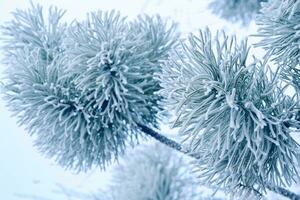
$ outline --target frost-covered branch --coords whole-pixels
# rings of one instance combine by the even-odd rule
[[[138,124],[138,125],[141,129],[141,131],[148,135],[152,137],[161,143],[162,143],[169,147],[185,154],[188,153],[180,144],[173,140],[172,140],[161,134],[160,134],[152,129],[142,124]]]
[[[169,147],[186,155],[196,159],[199,157],[195,155],[191,152],[185,148],[180,144],[173,140],[169,138],[164,135],[157,132],[149,127],[146,126],[142,124],[138,124],[138,125],[141,129],[141,131],[145,133],[145,134],[150,136],[161,143],[164,144]]]
[[[223,33],[213,37],[209,30],[201,31],[198,36],[191,34],[188,40],[163,68],[163,72],[160,78],[163,89],[159,92],[168,97],[164,102],[169,110],[175,110],[176,119],[173,123],[174,127],[180,128],[179,132],[189,149],[200,157],[197,162],[199,169],[199,177],[204,184],[217,185],[233,193],[237,190],[236,186],[240,184],[258,191],[263,192],[267,181],[276,187],[285,183],[289,186],[298,176],[297,168],[299,155],[299,145],[291,136],[292,128],[298,127],[299,122],[294,119],[297,112],[297,101],[284,94],[284,89],[279,87],[279,81],[277,73],[272,72],[266,64],[256,60],[249,64],[247,57],[249,49],[245,41],[238,43],[234,37],[230,37]]]
[[[196,160],[194,160],[196,164],[195,165],[197,168],[197,161],[199,157],[195,155],[190,151],[186,150],[185,151],[181,144],[177,143],[176,141],[172,140],[165,136],[161,133],[159,133],[152,129],[144,125],[139,124],[138,126],[139,126],[144,133],[152,137],[159,142],[173,149],[190,157]],[[286,197],[292,200],[300,200],[300,195],[297,194],[285,188],[279,186],[275,186],[269,183],[265,182],[265,187],[271,191],[272,191],[278,194]],[[239,195],[243,194],[246,196],[253,195],[255,197],[262,197],[263,195],[261,192],[251,187],[243,185],[244,184],[239,184],[236,186],[237,190],[240,190]]]
[[[300,18],[300,1],[296,0],[273,0],[263,4],[261,12],[256,21],[259,28],[256,36],[260,37],[261,41],[256,45],[264,48],[267,52],[267,56],[271,57],[277,66],[281,68],[282,78],[284,80],[290,85],[294,86],[298,94],[300,90],[300,75],[299,67],[300,55],[299,44],[300,34],[299,36],[300,28],[299,24]]]
[[[33,5],[27,10],[17,10],[14,14],[14,19],[6,23],[2,28],[5,54],[4,61],[9,67],[5,74],[4,87],[4,95],[8,106],[19,119],[19,123],[27,128],[29,133],[36,136],[35,144],[41,152],[54,159],[64,167],[80,171],[89,170],[94,164],[102,169],[122,155],[128,143],[133,144],[141,137],[136,123],[149,124],[156,128],[158,123],[157,113],[162,109],[158,102],[163,98],[155,93],[160,89],[158,80],[154,79],[154,73],[161,71],[161,63],[169,58],[169,51],[176,45],[178,36],[176,25],[157,16],[142,15],[133,21],[129,21],[117,11],[104,12],[100,11],[90,13],[86,19],[81,22],[74,21],[71,25],[62,24],[61,19],[64,12],[54,8],[50,8],[48,17],[44,16],[42,7]]]
[[[300,195],[288,190],[284,188],[280,187],[276,186],[278,187],[268,184],[266,184],[266,186],[269,190],[281,195],[288,198],[292,200],[300,200]]]
[[[299,145],[291,136],[291,132],[300,128],[298,95],[288,96],[280,78],[298,84],[300,79],[295,77],[300,73],[282,74],[282,70],[272,71],[266,61],[248,60],[249,49],[246,41],[238,42],[236,38],[219,32],[213,37],[209,30],[200,31],[198,35],[191,34],[181,46],[177,46],[179,37],[175,25],[157,16],[142,15],[130,22],[117,11],[90,13],[86,19],[80,22],[76,21],[68,25],[61,22],[64,11],[50,7],[48,19],[44,17],[42,7],[33,5],[29,10],[17,10],[14,14],[14,19],[2,27],[5,54],[4,61],[8,66],[3,83],[4,95],[8,106],[31,135],[35,135],[35,145],[46,155],[57,160],[64,167],[81,171],[87,170],[96,165],[103,169],[126,151],[126,145],[136,143],[145,134],[178,151],[193,157],[198,170],[199,180],[205,185],[213,185],[236,195],[246,195],[250,192],[263,193],[267,188],[284,195],[294,195],[280,186],[290,185],[299,178],[297,167],[300,155]],[[277,64],[285,64],[285,69],[296,69],[299,62],[298,25],[299,1],[291,0],[282,1],[276,0],[275,9],[280,14],[274,19],[268,15],[259,18],[264,26],[260,29],[260,35],[266,37],[261,43],[273,57]],[[173,123],[173,127],[178,127],[183,140],[181,145],[148,127],[158,128],[160,119],[158,114],[165,108],[175,111],[176,118]],[[278,35],[273,35],[273,21],[278,29]],[[283,30],[286,25],[289,31]]]

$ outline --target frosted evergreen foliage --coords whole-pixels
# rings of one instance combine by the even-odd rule
[[[250,23],[250,22],[256,15],[260,9],[261,7],[261,2],[265,2],[268,0],[213,0],[209,5],[210,8],[214,14],[218,15],[223,18],[232,22],[242,22],[242,24],[246,25]]]
[[[142,34],[142,39],[147,42],[143,47],[145,52],[147,52],[150,60],[157,63],[157,57],[169,57],[168,50],[175,45],[176,47],[176,40],[171,38],[178,38],[178,32],[173,31],[177,28],[177,24],[164,20],[158,15],[151,17],[147,15],[141,15],[132,23],[132,27],[131,31],[135,34]]]
[[[282,70],[284,79],[291,83],[299,89],[300,85],[299,74],[300,73],[299,68],[300,54],[299,41],[300,37],[299,33],[300,29],[299,23],[300,19],[300,1],[296,0],[274,0],[267,3],[263,3],[262,12],[257,19],[257,23],[259,26],[258,33],[257,35],[262,38],[258,45],[258,46],[262,46],[273,59],[277,64],[284,68],[284,70]]]
[[[3,49],[6,53],[4,61],[9,66],[4,84],[5,98],[8,106],[19,119],[19,123],[27,128],[29,133],[35,135],[35,143],[38,148],[47,155],[56,159],[62,166],[80,171],[90,169],[94,164],[103,169],[112,161],[118,159],[118,155],[124,152],[126,144],[135,142],[139,134],[136,123],[146,124],[153,127],[157,126],[157,118],[156,113],[161,109],[158,103],[162,97],[153,93],[160,89],[159,82],[152,77],[154,72],[160,71],[160,63],[167,58],[168,51],[174,46],[177,35],[174,25],[167,26],[164,20],[156,21],[156,17],[147,17],[147,20],[137,20],[133,23],[126,21],[117,11],[90,13],[88,18],[82,22],[75,22],[68,26],[60,22],[64,12],[52,7],[46,20],[41,7],[32,5],[27,11],[17,10],[14,14],[14,19],[2,27],[5,43]],[[157,25],[159,29],[146,28],[138,34],[131,30],[136,30],[148,23],[148,27]]]
[[[38,59],[51,63],[54,57],[62,51],[61,46],[63,39],[65,35],[66,24],[60,22],[65,12],[64,10],[61,10],[55,7],[50,7],[49,11],[49,15],[46,20],[43,15],[43,10],[41,6],[30,5],[33,6],[27,10],[19,10],[19,9],[12,13],[15,18],[1,27],[2,32],[5,37],[1,38],[5,45],[4,47],[5,51],[3,51],[7,56],[5,62],[9,58],[14,56],[18,56],[16,52],[26,49],[30,51],[38,50],[39,55]]]
[[[274,185],[289,185],[299,177],[296,168],[299,161],[299,146],[290,135],[291,127],[300,127],[295,118],[295,105],[293,97],[283,95],[284,89],[278,88],[278,78],[277,73],[273,73],[266,65],[254,59],[253,63],[249,64],[247,59],[249,49],[245,40],[239,44],[234,37],[230,37],[219,33],[214,38],[208,29],[196,35],[190,35],[187,42],[182,45],[182,51],[177,51],[169,62],[165,64],[161,78],[162,94],[169,97],[165,102],[169,109],[174,109],[177,117],[172,126],[180,128],[179,132],[182,136],[184,144],[188,146],[193,153],[198,155],[200,160],[196,161],[199,170],[199,176],[203,183],[220,187],[231,192],[248,190],[258,194],[265,190],[265,182]]]
[[[134,125],[131,121],[148,124],[149,123],[156,127],[156,114],[160,109],[157,103],[161,97],[153,94],[160,88],[157,80],[153,79],[153,73],[160,70],[160,60],[172,46],[174,42],[170,33],[173,33],[175,27],[172,26],[169,30],[165,30],[164,22],[161,19],[157,24],[152,24],[152,17],[146,16],[147,22],[141,18],[134,23],[129,24],[125,22],[125,18],[122,18],[119,13],[114,12],[106,13],[99,12],[97,13],[91,13],[90,17],[82,23],[78,23],[71,27],[69,31],[69,37],[66,41],[66,64],[67,68],[66,72],[68,76],[72,74],[76,86],[85,93],[91,105],[96,108],[101,115],[102,120],[107,127],[113,124],[118,123],[123,126]],[[156,28],[157,25],[161,30],[144,27],[148,25]],[[143,29],[143,31],[137,31],[137,29]]]
[[[125,199],[136,200],[183,200],[202,199],[200,194],[196,195],[196,179],[192,175],[190,171],[191,169],[188,165],[187,161],[180,157],[172,150],[160,144],[154,144],[150,145],[145,145],[141,146],[126,156],[123,162],[116,168],[113,180],[113,184],[109,190],[112,195],[113,200]]]
[[[258,44],[264,47],[273,57],[279,63],[289,60],[291,62],[299,62],[300,55],[299,52],[299,34],[300,26],[299,28],[300,12],[300,1],[294,0],[274,0],[267,3],[263,3],[262,12],[257,19],[257,23],[259,26],[258,35],[262,37],[262,41]]]

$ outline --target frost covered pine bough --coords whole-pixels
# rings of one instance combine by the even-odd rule
[[[117,12],[93,12],[84,22],[74,22],[68,26],[60,22],[64,12],[52,7],[49,12],[49,22],[45,21],[41,6],[34,6],[27,11],[19,10],[13,14],[15,19],[3,26],[6,57],[5,61],[11,67],[6,71],[7,76],[4,89],[9,108],[18,116],[20,124],[24,125],[31,134],[36,134],[36,146],[50,157],[54,157],[62,166],[79,170],[87,170],[94,164],[103,168],[125,150],[125,144],[132,143],[141,135],[138,130],[137,123],[147,124],[157,128],[157,112],[162,109],[157,103],[162,97],[153,93],[159,90],[159,82],[153,78],[154,72],[160,71],[160,62],[168,57],[168,51],[174,44],[177,38],[174,23],[169,26],[158,16],[153,17],[143,16],[132,22],[127,21]]]
[[[283,1],[275,0],[265,3],[261,12],[257,19],[257,23],[259,26],[257,36],[262,38],[261,42],[257,46],[263,47],[271,57],[273,62],[274,62],[283,69],[282,78],[288,83],[293,85],[295,89],[299,92],[300,86],[300,75],[299,66],[300,56],[299,51],[300,27],[299,23],[300,19],[300,1],[292,0],[287,0]]]
[[[178,42],[179,36],[176,25],[157,16],[140,16],[131,22],[116,11],[90,13],[85,20],[68,24],[62,22],[64,11],[53,7],[49,9],[49,17],[44,17],[42,7],[33,5],[27,10],[18,10],[13,14],[14,19],[2,26],[4,59],[7,68],[3,89],[8,108],[18,117],[19,121],[35,138],[35,144],[41,152],[54,159],[65,168],[85,171],[96,165],[104,169],[126,151],[126,146],[135,145],[142,139],[150,136],[172,148],[185,154],[193,159],[191,165],[197,168],[195,175],[199,183],[223,190],[238,197],[254,195],[258,198],[263,197],[267,188],[291,199],[300,199],[298,195],[284,188],[299,180],[299,145],[290,135],[300,130],[299,103],[299,49],[298,38],[299,1],[293,0],[278,1],[262,3],[262,10],[257,20],[260,27],[257,35],[263,38],[259,44],[267,50],[264,60],[249,59],[249,48],[246,41],[239,42],[235,37],[228,36],[221,31],[214,35],[208,30],[200,30],[198,34],[191,34],[186,41]],[[176,118],[172,125],[178,128],[183,141],[178,143],[155,131],[162,120],[161,111],[172,111],[174,108]],[[290,87],[295,87],[295,95],[287,95],[286,90]],[[271,62],[276,69],[269,67]],[[241,5],[243,1],[234,1]]]
[[[243,188],[252,191],[264,191],[267,183],[274,185],[286,184],[290,185],[292,180],[298,176],[297,168],[299,156],[299,146],[290,135],[290,127],[298,127],[299,123],[294,119],[297,103],[292,97],[284,95],[284,88],[279,87],[278,75],[270,70],[267,65],[256,60],[249,64],[247,60],[249,49],[245,40],[239,44],[234,37],[228,37],[223,33],[213,37],[209,30],[199,31],[199,36],[190,35],[187,43],[182,46],[182,50],[176,53],[164,67],[161,78],[162,86],[161,94],[168,97],[165,102],[170,110],[174,109],[177,117],[173,123],[173,127],[180,127],[179,131],[193,155],[199,155],[196,164],[199,168],[199,177],[205,184],[218,185],[231,192]]]

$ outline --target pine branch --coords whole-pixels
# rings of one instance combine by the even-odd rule
[[[180,144],[173,140],[168,138],[165,136],[155,131],[147,126],[139,123],[137,124],[141,131],[148,135],[152,137],[161,143],[162,143],[169,147],[178,151],[184,154],[186,154],[190,155],[188,150],[185,150]],[[196,158],[195,156],[191,156],[191,157]]]
[[[133,21],[129,21],[117,11],[100,11],[90,13],[86,19],[80,22],[69,24],[61,23],[64,11],[53,7],[49,8],[48,16],[44,15],[42,6],[33,4],[28,10],[18,10],[13,13],[13,19],[0,26],[2,49],[4,53],[3,62],[9,66],[4,75],[3,88],[0,82],[0,89],[9,107],[18,117],[19,124],[24,126],[30,134],[35,135],[35,145],[38,149],[49,157],[53,157],[62,166],[68,169],[83,171],[90,169],[94,165],[99,166],[102,170],[126,150],[126,142],[134,138],[138,140],[137,130],[133,119],[141,123],[156,127],[158,123],[157,113],[163,109],[158,103],[163,96],[156,94],[160,88],[159,81],[154,78],[154,74],[161,71],[160,64],[168,60],[170,50],[177,45],[179,34],[174,23],[157,16],[142,15]]]
[[[199,157],[194,154],[193,154],[182,146],[182,145],[171,139],[159,133],[147,126],[141,124],[137,124],[141,131],[148,135],[152,137],[161,143],[162,143],[173,149],[178,151],[184,154],[189,156],[194,159],[198,159]],[[300,200],[300,195],[297,194],[282,187],[278,186],[274,186],[268,183],[264,184],[266,185],[267,189],[292,200]]]
[[[269,190],[281,195],[286,197],[292,200],[300,200],[300,195],[297,194],[284,188],[277,186],[273,186],[270,184],[266,184],[266,186]]]

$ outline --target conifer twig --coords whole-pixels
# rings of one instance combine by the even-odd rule
[[[199,157],[192,153],[188,150],[183,147],[182,145],[171,139],[157,132],[149,127],[142,124],[137,124],[141,131],[155,139],[161,143],[162,143],[175,150],[191,157],[194,159],[199,159]],[[291,191],[279,186],[274,186],[268,183],[264,184],[266,185],[267,189],[292,200],[300,200],[300,195],[297,194]]]

